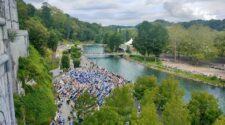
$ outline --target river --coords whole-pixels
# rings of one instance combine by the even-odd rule
[[[139,64],[132,62],[126,60],[122,58],[110,56],[106,57],[89,57],[89,59],[101,67],[103,67],[107,69],[107,70],[122,76],[128,80],[131,81],[135,81],[139,76],[148,75],[153,75],[157,77],[158,82],[170,76],[170,74],[159,71],[154,70]],[[225,89],[218,87],[216,87],[205,84],[191,80],[178,77],[174,77],[180,82],[180,87],[184,90],[185,94],[183,98],[185,102],[188,102],[191,98],[191,93],[194,91],[206,91],[213,95],[219,100],[219,104],[221,109],[225,114]],[[102,46],[96,45],[91,45],[87,46],[84,46],[84,52],[87,53],[104,53],[104,49]]]

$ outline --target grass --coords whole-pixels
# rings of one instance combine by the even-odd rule
[[[30,56],[26,58],[20,58],[19,61],[18,79],[23,82],[23,87],[25,90],[25,95],[23,96],[14,95],[14,97],[15,111],[17,120],[17,124],[20,125],[24,124],[25,121],[26,123],[27,124],[38,124],[42,125],[45,124],[49,124],[52,119],[54,116],[57,108],[56,107],[54,100],[53,85],[51,80],[52,78],[49,73],[50,68],[52,68],[49,63],[49,60],[40,56],[40,54],[32,47],[29,48]],[[26,85],[26,81],[30,80],[33,79],[37,84],[32,86]]]
[[[147,56],[146,61],[143,56],[137,55],[132,55],[124,57],[126,58],[136,62],[141,63],[148,67],[153,69],[158,70],[181,77],[201,82],[215,86],[224,87],[225,87],[225,80],[220,79],[215,76],[209,77],[204,75],[196,74],[195,74],[188,72],[177,69],[170,68],[163,66],[161,62],[159,61],[154,61],[153,57],[148,57]]]

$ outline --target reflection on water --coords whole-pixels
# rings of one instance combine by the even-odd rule
[[[99,58],[90,58],[92,61],[101,67],[103,67],[112,72],[118,74],[122,76],[128,80],[132,81],[136,80],[139,76],[146,75],[152,75],[156,76],[159,82],[164,79],[170,76],[169,74],[163,72],[150,69],[142,65],[131,62],[126,60],[122,58],[114,57],[107,57],[101,58],[97,57]],[[220,88],[218,87],[214,87],[209,85],[194,81],[178,77],[175,78],[179,80],[180,84],[180,87],[185,91],[184,101],[187,102],[190,100],[191,96],[191,92],[196,91],[207,91],[212,94],[217,98],[218,98],[220,106],[224,113],[225,113],[225,89]],[[85,46],[84,49],[85,53],[93,53],[91,52],[98,53],[103,53],[104,51],[103,47],[95,45],[91,45],[93,46]]]

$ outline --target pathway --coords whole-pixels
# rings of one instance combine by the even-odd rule
[[[163,65],[167,67],[178,69],[182,70],[183,71],[190,72],[196,74],[200,74],[208,76],[215,76],[217,77],[225,80],[225,70],[221,70],[213,68],[207,67],[198,66],[194,66],[189,64],[182,63],[178,63],[167,61],[162,61]]]

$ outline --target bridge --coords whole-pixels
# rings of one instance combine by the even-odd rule
[[[101,58],[112,56],[122,56],[126,53],[84,53],[83,55],[87,57]]]

